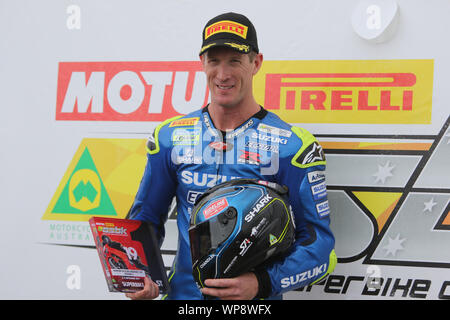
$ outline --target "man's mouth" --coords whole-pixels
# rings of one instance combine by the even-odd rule
[[[221,90],[229,90],[235,87],[233,86],[235,85],[227,85],[229,86],[221,85],[215,85]]]

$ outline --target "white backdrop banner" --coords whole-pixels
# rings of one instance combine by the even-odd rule
[[[263,66],[254,81],[254,94],[259,103],[288,122],[307,129],[316,135],[326,154],[328,196],[331,209],[331,226],[336,238],[337,266],[333,274],[319,284],[287,293],[284,299],[450,299],[450,139],[450,92],[447,87],[450,70],[450,45],[441,38],[441,30],[450,30],[450,2],[442,0],[430,4],[417,0],[398,0],[395,15],[384,14],[383,1],[372,1],[370,10],[362,11],[365,1],[286,1],[275,6],[272,1],[228,1],[227,5],[208,1],[79,1],[1,1],[0,8],[1,44],[0,84],[2,88],[1,149],[1,209],[5,228],[0,237],[4,256],[9,258],[1,274],[0,298],[84,299],[88,298],[125,299],[124,295],[108,292],[88,223],[91,216],[125,217],[134,199],[146,162],[146,142],[153,129],[165,119],[201,108],[209,102],[209,93],[198,55],[203,25],[212,17],[231,10],[247,15],[255,25],[264,59]],[[162,248],[165,265],[169,271],[177,248],[176,212],[171,210],[166,227],[166,238]],[[379,29],[373,42],[360,28]],[[395,29],[384,19],[396,19]],[[383,36],[384,26],[390,35]]]

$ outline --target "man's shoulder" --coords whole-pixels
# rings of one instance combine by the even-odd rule
[[[200,120],[201,110],[199,110],[183,115],[178,115],[167,119],[158,124],[150,138],[147,144],[147,149],[149,153],[158,153],[161,147],[171,147],[173,140],[173,136],[177,134],[177,132],[186,131],[198,124]]]
[[[304,168],[315,165],[325,164],[325,157],[322,148],[314,135],[306,129],[295,125],[292,125],[283,120],[277,115],[269,111],[265,119],[266,121],[262,122],[262,129],[276,134],[282,138],[284,137],[286,142],[284,145],[280,145],[284,155],[290,158],[292,164],[298,167]]]
[[[185,127],[194,126],[198,124],[200,122],[201,110],[198,110],[185,115],[182,115],[171,118],[165,121],[166,126],[173,129],[179,127]]]
[[[182,127],[189,126],[193,126],[199,123],[202,111],[201,109],[182,115],[178,115],[174,117],[169,118],[162,122],[159,126],[161,127],[172,128]]]
[[[291,148],[297,149],[301,147],[302,145],[310,143],[311,139],[312,140],[316,138],[307,130],[298,126],[290,124],[280,118],[279,116],[272,112],[268,112],[266,117],[263,120],[258,126],[258,130],[262,131],[282,137],[286,138],[287,144],[291,146]]]
[[[274,113],[270,111],[269,110],[264,118],[261,122],[266,124],[281,128],[281,129],[285,129],[290,130],[290,129],[292,126],[292,125],[283,120],[277,115]]]

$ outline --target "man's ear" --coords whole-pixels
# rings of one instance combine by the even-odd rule
[[[257,75],[256,74],[260,69],[262,65],[263,59],[263,55],[262,53],[258,53],[255,57],[254,62],[253,60],[254,66],[255,66],[253,71],[253,75]]]
[[[203,54],[199,56],[200,62],[201,60],[202,68],[204,69],[205,62],[206,56],[205,58],[206,54],[207,53],[203,53]]]

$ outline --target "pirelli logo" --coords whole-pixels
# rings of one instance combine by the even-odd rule
[[[169,127],[186,126],[193,126],[197,124],[199,120],[198,116],[193,118],[186,118],[178,120],[175,120],[170,123]]]
[[[246,39],[247,35],[248,27],[244,25],[232,21],[224,20],[215,23],[210,26],[206,28],[204,38],[205,36],[205,40],[211,36],[215,34],[224,32],[231,33],[232,33]]]
[[[255,83],[258,97],[267,109],[271,110],[292,122],[329,123],[412,123],[422,124],[431,122],[432,98],[433,66],[433,60],[378,60],[371,61],[266,61],[262,71]]]

